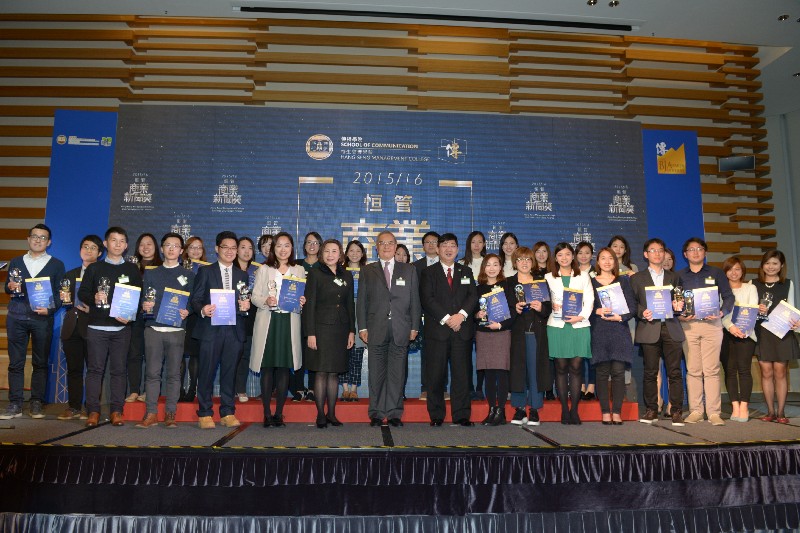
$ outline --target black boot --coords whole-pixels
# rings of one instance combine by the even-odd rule
[[[490,425],[492,422],[495,416],[497,409],[496,407],[490,407],[489,410],[488,414],[485,419],[480,423],[483,425]]]

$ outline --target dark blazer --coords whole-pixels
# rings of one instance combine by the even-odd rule
[[[420,330],[421,312],[417,271],[411,264],[395,262],[391,284],[391,290],[387,287],[380,260],[361,267],[356,307],[358,328],[368,330],[369,343],[381,344],[386,337],[388,329],[391,325],[393,342],[397,346],[404,347],[408,345],[411,330]]]
[[[527,385],[527,377],[526,332],[533,332],[536,339],[537,390],[543,392],[552,388],[551,364],[549,357],[549,348],[547,336],[547,321],[552,309],[550,301],[542,302],[542,311],[535,311],[532,307],[517,316],[512,327],[510,374],[510,391],[515,392],[524,392]],[[506,279],[506,285],[511,292],[506,294],[511,306],[516,304],[516,296],[514,289],[518,282],[518,273]],[[533,279],[543,279],[537,277]]]
[[[191,308],[199,316],[192,334],[194,339],[207,340],[213,339],[214,334],[214,328],[211,324],[211,317],[201,317],[201,311],[203,307],[210,304],[210,289],[223,289],[222,277],[218,261],[199,268],[194,283],[194,290],[191,297]],[[248,274],[242,270],[231,267],[231,287],[235,288],[240,281],[248,284]],[[239,340],[243,342],[246,337],[245,330],[246,316],[242,316],[237,313],[235,330]]]
[[[422,271],[428,267],[427,260],[427,256],[423,254],[423,257],[412,263],[417,270],[418,278],[421,280]]]
[[[463,323],[457,334],[464,340],[470,340],[474,334],[474,320],[471,319],[476,311],[478,300],[477,291],[471,269],[456,262],[453,266],[453,286],[451,291],[442,265],[437,263],[426,268],[423,272],[420,284],[420,298],[426,319],[424,327],[424,335],[432,339],[441,340],[447,340],[452,330],[447,326],[439,323],[447,315],[453,315],[463,309],[470,318]]]
[[[654,284],[650,271],[646,268],[630,277],[630,284],[636,299],[636,312],[637,324],[635,334],[635,342],[651,344],[659,342],[661,326],[660,320],[647,321],[643,317],[643,313],[647,308],[646,293],[645,288]],[[667,330],[674,341],[681,342],[685,340],[683,329],[677,318],[668,318],[666,322]],[[665,270],[663,284],[676,286],[679,278],[676,273]]]
[[[317,330],[317,324],[338,325],[350,332],[355,333],[355,315],[353,278],[351,273],[339,266],[335,277],[327,265],[310,270],[305,289],[306,302],[302,315],[304,330],[308,336],[317,336],[317,346],[323,346],[334,339],[322,338]],[[335,284],[335,279],[339,279],[343,284]]]
[[[71,284],[70,287],[72,298],[72,307],[68,308],[66,311],[61,329],[60,338],[64,340],[70,339],[77,328],[78,334],[81,338],[86,339],[89,320],[88,314],[77,309],[74,305],[82,303],[77,298],[76,281],[81,272],[82,267],[78,267],[67,272],[64,276],[65,279],[69,279]]]

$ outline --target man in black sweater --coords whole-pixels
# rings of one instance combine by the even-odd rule
[[[111,410],[111,422],[115,427],[124,425],[122,412],[127,384],[126,371],[127,356],[130,342],[131,330],[127,320],[110,316],[110,309],[102,306],[106,301],[111,306],[114,295],[114,289],[118,284],[142,287],[142,278],[136,265],[125,261],[124,254],[128,245],[128,234],[122,227],[111,227],[106,231],[103,243],[107,250],[107,255],[103,261],[90,264],[85,271],[78,295],[80,301],[89,306],[89,324],[87,332],[88,358],[88,369],[86,379],[86,404],[89,414],[86,424],[87,428],[99,424],[101,386],[106,364],[110,362],[111,388],[110,406]],[[110,282],[110,288],[107,295],[99,291],[100,283],[104,277]]]

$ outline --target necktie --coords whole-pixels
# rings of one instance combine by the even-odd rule
[[[390,290],[391,287],[391,274],[389,270],[389,261],[385,261],[384,264],[384,274],[387,285],[387,286]]]
[[[450,267],[448,267],[447,272],[447,279],[450,289],[452,289],[453,285],[453,280],[451,272],[452,272],[452,268]]]
[[[230,288],[230,275],[229,268],[225,268],[224,271],[225,276],[224,277],[224,289],[229,290]]]

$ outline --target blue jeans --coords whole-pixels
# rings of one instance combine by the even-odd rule
[[[539,409],[543,407],[544,393],[538,390],[537,379],[537,343],[535,335],[531,332],[525,332],[526,356],[526,371],[527,393],[519,392],[511,392],[511,403],[514,408],[523,408],[527,405],[534,409]]]
[[[9,362],[8,371],[9,393],[9,400],[11,404],[21,405],[23,401],[24,371],[28,340],[31,339],[32,349],[31,401],[36,400],[44,402],[50,348],[52,339],[53,321],[52,317],[40,319],[21,319],[9,314],[6,319]]]

